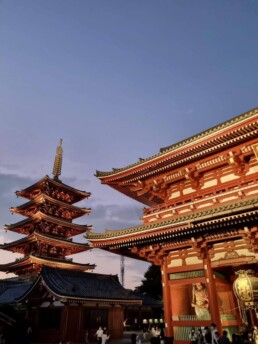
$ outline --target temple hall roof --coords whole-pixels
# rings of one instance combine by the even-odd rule
[[[3,304],[10,304],[15,303],[17,298],[19,298],[29,290],[33,284],[33,282],[25,282],[21,280],[15,279],[2,279],[4,280],[0,280],[0,305]]]
[[[119,282],[117,275],[108,275],[76,271],[49,267],[48,266],[44,266],[41,272],[40,278],[48,290],[57,297],[59,298],[71,300],[75,299],[84,300],[106,300],[123,301],[141,304],[142,299],[131,291],[124,288]],[[25,294],[23,298],[28,297]],[[35,288],[35,284],[34,286],[31,288]]]
[[[0,304],[10,304],[22,301],[29,297],[30,293],[34,290],[41,281],[49,292],[56,296],[57,298],[71,300],[86,300],[113,301],[111,300],[137,304],[142,304],[143,300],[143,296],[135,293],[130,290],[124,288],[119,282],[117,275],[108,275],[84,272],[55,268],[44,266],[39,277],[32,282],[26,282],[16,279],[10,279],[0,280]],[[157,300],[157,306],[160,304]],[[153,299],[151,303],[153,305]]]

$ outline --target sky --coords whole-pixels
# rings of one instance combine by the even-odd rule
[[[258,1],[218,0],[214,1],[200,0],[93,0],[0,0],[0,244],[17,239],[12,233],[3,231],[3,225],[21,221],[21,216],[10,214],[9,208],[25,203],[25,199],[17,198],[14,192],[27,187],[46,175],[52,176],[54,158],[59,139],[63,139],[63,162],[61,180],[73,187],[91,192],[92,196],[77,206],[92,207],[92,214],[78,219],[76,223],[93,225],[93,232],[102,232],[106,229],[121,229],[141,224],[140,219],[144,205],[137,202],[100,183],[95,176],[96,170],[109,171],[113,168],[124,167],[158,153],[159,149],[180,141],[258,106]],[[120,275],[120,257],[97,249],[73,256],[74,261],[98,265],[94,272]],[[140,285],[149,264],[132,259],[125,258],[125,288],[131,288]],[[16,254],[0,251],[1,263],[14,261]],[[83,235],[74,239],[84,243]]]

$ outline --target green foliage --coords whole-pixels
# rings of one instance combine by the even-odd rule
[[[136,287],[135,291],[143,294],[146,293],[146,294],[151,296],[157,300],[162,300],[162,288],[161,275],[160,266],[151,265],[150,266],[144,275],[144,279],[141,281],[142,283],[141,285]]]

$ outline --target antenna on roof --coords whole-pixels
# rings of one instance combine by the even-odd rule
[[[121,277],[120,275],[121,280],[121,284],[124,288],[124,256],[121,256],[120,263],[120,271]]]
[[[62,145],[62,139],[60,139],[60,143],[58,147],[57,147],[55,159],[54,163],[53,170],[52,174],[54,175],[54,180],[59,180],[59,176],[61,175],[62,161],[63,150]]]

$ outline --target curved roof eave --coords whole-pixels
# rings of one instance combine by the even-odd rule
[[[45,181],[48,181],[53,184],[75,193],[75,194],[79,194],[86,197],[88,197],[92,194],[90,192],[79,190],[72,187],[59,181],[57,181],[51,178],[47,175],[46,175],[38,181],[30,186],[26,188],[16,192],[17,195],[21,194],[33,189]]]
[[[110,171],[103,172],[98,170],[96,171],[95,176],[100,179],[109,178],[117,175],[121,173],[132,169],[136,167],[141,166],[147,165],[150,161],[158,159],[163,156],[177,150],[178,149],[182,149],[183,147],[193,143],[198,140],[206,138],[207,139],[216,132],[227,129],[234,124],[238,124],[254,115],[258,114],[258,108],[255,108],[247,112],[237,116],[229,120],[219,124],[213,127],[188,138],[184,140],[178,142],[170,146],[160,149],[160,152],[154,155],[144,159],[141,159],[137,162],[122,168],[114,168]]]
[[[10,230],[13,228],[17,228],[25,224],[27,224],[35,221],[39,221],[42,219],[43,219],[50,222],[62,225],[65,227],[70,227],[74,229],[81,229],[79,230],[86,229],[84,230],[89,229],[89,231],[92,227],[92,225],[84,225],[76,224],[72,222],[68,222],[62,219],[52,216],[46,214],[40,211],[38,211],[31,217],[13,224],[4,226],[5,229]]]
[[[61,238],[54,237],[50,235],[40,233],[35,231],[34,233],[30,234],[30,235],[9,243],[3,244],[0,245],[0,249],[6,249],[14,247],[16,247],[19,245],[30,241],[37,240],[47,241],[48,240],[52,241],[55,243],[60,243],[58,242],[64,243],[68,246],[76,247],[74,246],[76,246],[86,251],[87,249],[91,249],[90,245],[87,243],[82,243],[76,242]]]
[[[146,235],[158,230],[164,230],[167,228],[179,227],[178,232],[184,228],[190,228],[193,223],[206,221],[212,218],[212,221],[220,221],[222,216],[227,217],[238,216],[239,210],[248,212],[253,211],[258,208],[258,197],[253,197],[248,199],[238,201],[234,203],[222,205],[216,207],[211,210],[209,209],[191,213],[192,214],[178,216],[168,220],[165,220],[146,225],[142,225],[130,228],[119,230],[108,230],[104,233],[94,233],[90,232],[86,234],[87,239],[93,244],[96,242],[104,242],[108,240],[122,239],[123,238],[126,240],[132,236],[139,235]],[[244,213],[239,216],[243,217]]]

